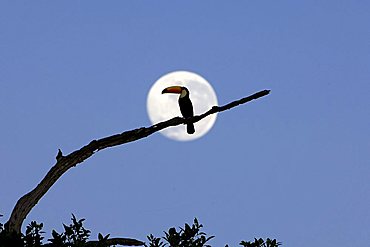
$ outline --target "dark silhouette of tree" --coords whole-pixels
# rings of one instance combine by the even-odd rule
[[[178,231],[175,227],[171,227],[167,232],[164,232],[165,236],[161,237],[156,237],[151,234],[147,236],[149,243],[147,244],[139,240],[124,238],[109,238],[109,234],[104,236],[99,232],[97,241],[89,241],[90,231],[83,226],[84,219],[77,220],[77,219],[72,213],[72,223],[68,226],[64,224],[64,232],[58,234],[54,229],[52,232],[52,238],[48,239],[49,243],[43,245],[42,241],[44,238],[42,229],[43,225],[33,221],[27,226],[26,234],[15,238],[11,238],[2,232],[3,228],[0,227],[0,247],[79,247],[106,247],[119,245],[128,246],[162,247],[168,246],[171,247],[212,247],[207,243],[215,236],[207,236],[206,232],[201,231],[202,226],[195,217],[192,227],[186,223],[184,227],[180,227]],[[254,241],[242,241],[238,244],[244,247],[277,247],[281,244],[274,239],[272,240],[267,238],[265,242],[262,238],[258,239],[255,238]]]
[[[267,95],[270,93],[270,90],[263,90],[247,97],[232,102],[223,106],[214,106],[209,110],[203,114],[188,118],[175,117],[166,121],[161,122],[148,127],[144,127],[131,130],[107,137],[92,141],[82,148],[64,156],[62,152],[59,148],[56,158],[56,163],[49,171],[39,184],[31,191],[20,198],[14,208],[9,219],[4,225],[0,224],[0,241],[6,241],[16,236],[28,246],[40,246],[42,240],[41,233],[42,224],[38,224],[33,221],[27,228],[26,235],[22,237],[21,228],[23,222],[29,213],[42,197],[51,187],[66,171],[84,161],[90,157],[95,153],[101,150],[131,142],[144,138],[156,132],[171,126],[176,126],[182,124],[195,123],[212,114],[224,111]],[[73,233],[74,230],[78,231],[75,227],[80,226],[79,230],[83,231],[82,224],[83,220],[77,221],[73,215],[72,219],[73,223],[70,227],[65,227],[65,234],[59,234],[53,231],[53,244],[59,243],[60,244],[64,241],[71,241],[70,236],[75,237],[84,237],[81,239],[73,239],[75,246],[80,246],[79,243],[87,244],[88,232],[78,233]],[[99,236],[99,241],[90,241],[88,245],[82,246],[100,246],[104,240],[106,246],[119,244],[124,245],[142,245],[145,243],[137,240],[122,238],[110,239],[107,237]],[[170,237],[175,233],[171,228],[165,239],[170,246],[176,246]],[[198,245],[188,245],[191,246],[203,246],[211,238],[205,239],[200,233]],[[179,234],[188,234],[190,230],[186,224]],[[195,228],[202,226],[194,221]],[[158,241],[156,237],[150,244],[154,244]],[[178,245],[181,246],[189,246],[187,245]]]

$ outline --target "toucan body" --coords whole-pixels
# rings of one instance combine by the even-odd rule
[[[189,91],[186,87],[176,86],[170,86],[172,87],[165,88],[162,92],[162,94],[167,93],[171,93],[180,94],[178,101],[181,113],[184,118],[194,117],[193,106],[189,96]],[[188,125],[187,123],[187,133],[192,135],[195,131],[194,125],[193,123],[189,123]]]

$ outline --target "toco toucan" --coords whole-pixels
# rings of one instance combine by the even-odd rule
[[[176,86],[166,87],[162,92],[162,94],[167,93],[173,93],[180,94],[178,101],[180,109],[181,112],[184,118],[188,118],[194,116],[192,103],[189,97],[189,91],[186,87]],[[188,134],[192,134],[195,132],[194,125],[193,123],[189,123],[188,125],[187,123],[187,132]]]

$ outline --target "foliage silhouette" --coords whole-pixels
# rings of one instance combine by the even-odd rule
[[[26,247],[38,247],[42,246],[42,240],[45,238],[41,236],[41,235],[45,232],[41,231],[43,227],[43,223],[37,224],[37,222],[35,221],[33,221],[27,226],[26,231],[26,235],[23,237],[24,241]]]
[[[134,239],[124,238],[109,238],[110,234],[104,236],[99,232],[97,241],[89,241],[90,234],[90,230],[87,230],[83,225],[84,219],[77,219],[72,213],[72,223],[68,226],[63,223],[64,232],[59,233],[54,230],[52,232],[52,238],[48,239],[49,243],[43,244],[42,241],[45,238],[42,236],[45,232],[42,231],[43,223],[39,224],[34,221],[31,222],[27,227],[25,235],[12,233],[5,231],[2,224],[0,226],[0,247],[105,247],[118,245],[129,246],[144,246],[145,243]]]
[[[162,243],[161,238],[157,238],[152,235],[150,235],[147,237],[149,241],[149,247],[162,247],[167,244],[172,247],[190,247],[188,246],[195,247],[206,247],[211,246],[205,244],[215,236],[206,237],[206,233],[199,231],[204,226],[198,223],[198,220],[195,218],[192,226],[191,227],[186,223],[184,228],[182,228],[178,231],[173,227],[168,230],[168,232],[164,232],[166,236],[162,238],[168,243]]]
[[[256,238],[255,237],[254,242],[247,241],[249,242],[243,241],[241,241],[240,244],[241,245],[244,247],[277,247],[282,244],[279,241],[278,243],[276,239],[270,240],[272,239],[267,238],[265,242],[262,238],[258,239]]]
[[[208,242],[215,237],[213,236],[209,236],[200,230],[204,226],[198,222],[196,217],[191,227],[187,222],[184,227],[178,230],[174,227],[170,228],[167,232],[164,232],[165,236],[160,238],[159,237],[155,237],[151,234],[147,236],[148,244],[134,239],[116,238],[109,238],[109,234],[104,236],[99,232],[97,241],[89,241],[90,233],[83,225],[84,219],[77,219],[72,213],[72,223],[68,226],[63,223],[64,231],[65,232],[59,233],[54,230],[52,232],[52,238],[48,239],[49,243],[43,244],[42,242],[44,233],[42,230],[44,224],[33,221],[27,226],[26,235],[9,235],[4,229],[2,224],[0,222],[0,247],[106,247],[119,245],[126,246],[164,247],[212,247]],[[282,244],[273,239],[274,240],[267,238],[265,242],[262,238],[259,239],[255,238],[253,242],[240,241],[240,245],[244,247],[277,247]]]
[[[207,242],[216,236],[211,236],[207,237],[207,234],[203,232],[199,232],[203,225],[199,223],[196,217],[192,226],[191,227],[186,223],[184,228],[182,228],[178,231],[174,227],[169,229],[168,232],[164,232],[166,236],[161,238],[155,237],[151,234],[147,237],[149,241],[149,246],[145,245],[148,247],[163,247],[167,245],[170,247],[212,247]],[[244,247],[277,247],[282,244],[275,239],[272,240],[267,238],[265,242],[262,238],[255,238],[254,242],[248,241],[242,241],[238,244]],[[163,243],[162,239],[165,241]],[[228,245],[224,246],[228,247]]]

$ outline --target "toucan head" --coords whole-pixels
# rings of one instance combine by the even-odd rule
[[[186,87],[176,86],[173,86],[165,88],[162,92],[162,94],[167,93],[171,93],[180,94],[180,98],[182,98],[186,96],[189,96],[189,91]]]

